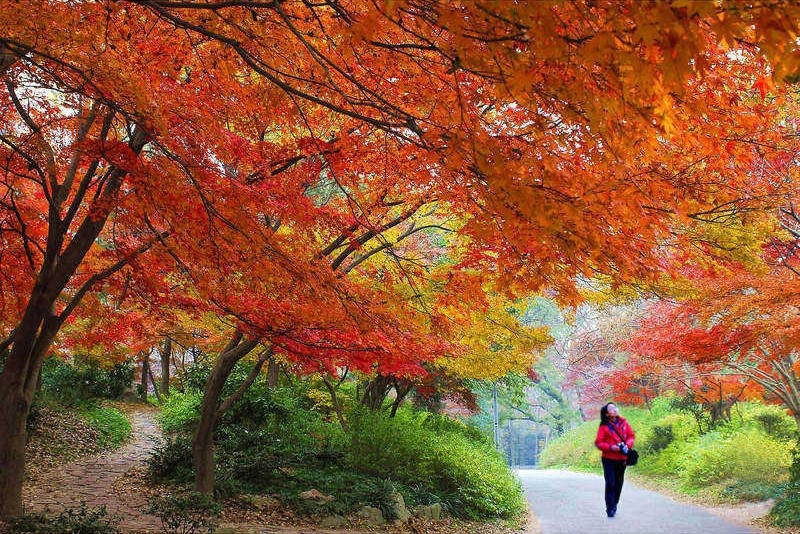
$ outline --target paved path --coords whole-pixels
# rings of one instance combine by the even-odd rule
[[[132,432],[130,441],[121,448],[94,456],[83,457],[39,476],[35,482],[27,482],[23,489],[23,500],[26,512],[49,510],[54,514],[68,508],[78,508],[83,500],[90,510],[105,505],[109,516],[113,514],[123,518],[118,527],[123,532],[141,532],[160,533],[164,531],[159,518],[143,513],[148,506],[147,501],[136,484],[128,486],[125,477],[133,470],[143,470],[146,460],[162,435],[161,429],[156,421],[157,409],[141,407],[130,413]],[[253,524],[226,524],[240,534],[339,534],[333,531],[314,529],[297,529],[280,526]],[[366,534],[350,532],[347,534]]]
[[[568,533],[573,534],[655,534],[660,533],[679,534],[752,534],[756,532],[738,524],[726,521],[696,506],[679,503],[660,493],[640,488],[629,482],[624,485],[616,518],[607,518],[605,512],[603,478],[599,475],[558,470],[542,470],[527,469],[518,471],[532,509],[539,520],[542,534]]]
[[[122,529],[161,531],[160,519],[142,513],[147,500],[137,492],[125,492],[123,477],[132,469],[141,468],[161,433],[155,419],[157,413],[156,409],[141,408],[131,413],[132,436],[128,443],[117,450],[78,459],[68,464],[54,468],[51,472],[42,476],[34,483],[27,483],[22,491],[26,511],[42,511],[46,509],[57,512],[67,508],[77,508],[83,500],[90,509],[105,505],[108,513],[123,516]]]

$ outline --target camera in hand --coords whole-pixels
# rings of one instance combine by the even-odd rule
[[[629,450],[628,446],[623,442],[621,442],[617,444],[620,452],[626,455],[628,454]]]

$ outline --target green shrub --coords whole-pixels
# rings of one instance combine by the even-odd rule
[[[121,518],[114,516],[108,516],[105,506],[91,509],[87,508],[86,503],[82,501],[78,508],[67,508],[54,517],[42,513],[36,514],[28,514],[12,520],[9,525],[12,532],[23,533],[52,534],[114,534],[118,533],[116,526]]]
[[[98,431],[102,447],[118,447],[130,438],[131,431],[131,427],[130,423],[124,414],[115,408],[109,407],[96,407],[81,412],[81,416],[86,420]]]
[[[791,453],[788,446],[783,442],[777,441],[753,429],[745,429],[726,437],[718,431],[708,433],[685,448],[683,459],[683,471],[680,475],[686,488],[696,488],[729,479],[747,482],[767,482],[778,483],[787,479],[789,466],[791,462]]]
[[[185,482],[191,480],[193,476],[193,459],[191,442],[190,438],[179,436],[170,436],[156,445],[147,460],[148,475],[157,480],[170,480],[178,482]]]
[[[354,412],[351,416],[349,463],[357,471],[379,477],[392,479],[408,485],[426,481],[440,493],[457,495],[460,505],[455,514],[474,518],[516,515],[522,508],[522,495],[519,483],[509,469],[503,457],[481,438],[478,442],[470,439],[465,431],[435,432],[425,426],[426,414],[400,410],[394,419],[383,413]]]
[[[166,532],[177,532],[181,534],[191,534],[201,531],[213,532],[219,522],[215,519],[222,510],[221,506],[210,497],[197,492],[186,492],[157,497],[151,500],[147,512],[159,517]]]
[[[584,422],[575,428],[550,441],[539,457],[541,467],[548,467],[571,468],[579,470],[596,470],[600,468],[600,453],[594,445],[598,430],[598,420]]]
[[[780,528],[793,527],[800,526],[800,489],[794,483],[777,499],[775,504],[769,513],[769,517],[774,525]]]
[[[284,503],[302,512],[351,513],[366,503],[381,508],[387,506],[386,488],[390,486],[401,493],[410,505],[439,503],[452,514],[467,517],[513,516],[523,509],[520,486],[501,456],[481,432],[462,423],[437,414],[415,414],[402,408],[394,419],[385,413],[373,414],[358,408],[347,412],[348,430],[344,432],[337,422],[331,422],[330,408],[312,384],[270,388],[260,379],[245,393],[244,397],[220,417],[214,436],[217,471],[215,475],[217,495],[230,496],[240,493],[279,493]],[[201,392],[189,389],[185,394],[174,394],[163,406],[160,421],[165,431],[175,436],[157,447],[148,462],[150,474],[155,478],[186,482],[192,478],[191,443],[184,436],[198,424]],[[337,497],[334,501],[318,505],[300,498],[299,494],[312,488]],[[236,368],[222,396],[231,393],[250,369],[244,365]],[[204,370],[199,368],[192,371],[194,378],[202,377]]]
[[[771,405],[766,405],[755,402],[742,403],[741,409],[743,424],[745,426],[754,426],[763,429],[770,436],[777,439],[786,440],[793,439],[797,433],[797,424],[794,418],[790,415],[786,409],[779,406]]]
[[[175,392],[169,396],[161,407],[161,411],[158,417],[158,421],[165,433],[190,432],[195,429],[199,422],[202,399],[202,392],[194,390],[189,390],[185,393]]]
[[[647,441],[648,446],[646,450],[652,452],[657,452],[664,449],[674,441],[675,436],[671,425],[654,425],[651,430],[652,434],[650,440]]]
[[[758,502],[762,502],[769,499],[776,499],[786,491],[787,483],[767,483],[760,481],[737,481],[728,485],[720,492],[720,496],[740,501]]]
[[[46,359],[42,368],[41,388],[44,395],[65,406],[73,406],[86,399],[97,398],[118,399],[126,389],[131,387],[135,372],[135,368],[132,362],[117,363],[109,367],[103,367],[93,362],[87,364],[71,365],[56,357]]]

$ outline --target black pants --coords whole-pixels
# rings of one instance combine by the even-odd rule
[[[623,485],[626,466],[625,460],[618,460],[601,458],[602,462],[605,481],[605,500],[607,513],[615,513]]]

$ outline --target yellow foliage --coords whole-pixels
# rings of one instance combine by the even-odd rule
[[[484,310],[473,310],[467,317],[467,326],[462,330],[460,341],[465,350],[461,354],[441,359],[437,362],[454,375],[463,378],[473,378],[493,380],[511,373],[525,374],[553,340],[546,326],[522,325],[518,318],[521,311],[518,305],[498,295],[493,295],[489,298],[489,306]]]

